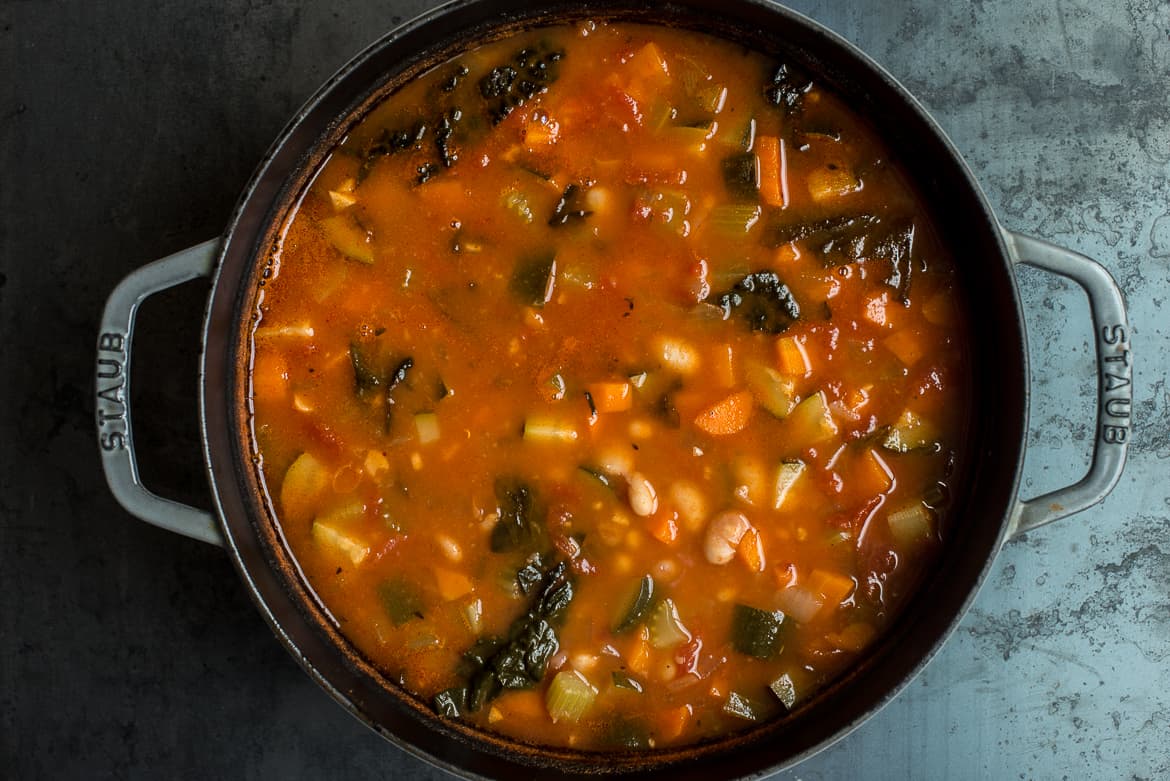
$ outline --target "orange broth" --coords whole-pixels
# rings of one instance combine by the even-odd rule
[[[870,648],[932,562],[967,390],[951,263],[887,148],[846,104],[798,71],[719,39],[666,28],[594,22],[535,30],[469,51],[409,83],[370,111],[331,155],[290,215],[259,298],[250,386],[255,448],[278,527],[307,580],[344,635],[379,668],[447,716],[532,743],[583,748],[673,746],[737,731],[792,710]]]

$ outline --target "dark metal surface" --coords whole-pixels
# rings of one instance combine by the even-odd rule
[[[0,188],[0,359],[7,384],[0,494],[0,755],[14,775],[100,775],[431,777],[433,772],[387,745],[332,705],[293,665],[258,619],[223,554],[136,523],[115,507],[101,483],[86,401],[94,325],[108,288],[131,268],[218,232],[248,172],[293,109],[344,59],[394,22],[385,4],[339,2],[315,9],[233,2],[150,7],[11,3],[0,7],[0,152],[7,175]],[[790,776],[959,777],[1164,776],[1170,769],[1163,737],[1170,726],[1168,576],[1166,338],[1161,311],[1170,253],[1168,202],[1170,14],[1164,3],[1018,4],[986,0],[980,4],[891,2],[874,8],[796,2],[796,6],[854,39],[925,99],[968,157],[1006,224],[1063,242],[1104,260],[1129,292],[1138,348],[1155,358],[1138,373],[1134,462],[1120,490],[1104,506],[1008,547],[965,625],[915,685],[849,739]],[[1082,302],[1065,285],[1037,274],[1023,278],[1038,372],[1032,457],[1025,476],[1031,493],[1075,480],[1083,470],[1094,380]],[[199,470],[189,459],[195,432],[193,334],[205,291],[195,286],[146,307],[140,332],[158,335],[137,357],[141,365],[172,366],[174,374],[143,383],[140,421],[157,420],[144,477],[163,492],[200,502]]]

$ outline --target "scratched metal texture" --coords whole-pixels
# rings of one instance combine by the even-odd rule
[[[404,0],[116,2],[4,0],[0,5],[0,450],[0,774],[9,777],[441,778],[440,773],[385,743],[338,708],[304,676],[264,627],[223,553],[137,523],[118,508],[102,484],[92,432],[89,376],[98,312],[115,280],[141,264],[218,233],[251,169],[294,109],[337,67],[380,33],[431,4]],[[1170,283],[1170,3],[1151,0],[890,0],[867,2],[795,0],[792,5],[857,43],[906,84],[931,110],[970,163],[1005,225],[1059,242],[1101,260],[1127,291],[1136,357],[1133,449],[1125,478],[1105,504],[1006,545],[970,615],[921,677],[855,733],[781,778],[1170,779],[1170,340],[1164,308]],[[1085,298],[1058,278],[1028,270],[1020,272],[1035,377],[1024,491],[1033,495],[1078,479],[1088,460],[1095,384]],[[207,503],[195,450],[194,340],[206,287],[194,284],[146,304],[137,353],[135,402],[148,482],[192,503]],[[986,377],[981,392],[995,393],[995,377]]]

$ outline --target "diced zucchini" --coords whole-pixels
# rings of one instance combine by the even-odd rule
[[[823,391],[813,394],[797,405],[788,418],[789,430],[794,443],[803,447],[824,442],[836,436],[838,428],[832,417]]]
[[[414,420],[416,430],[420,444],[429,444],[437,441],[440,437],[440,432],[439,421],[436,414],[432,412],[416,413]]]
[[[769,687],[770,690],[783,705],[787,711],[791,712],[795,707],[799,698],[796,686],[790,673],[784,673],[772,682]]]
[[[680,620],[677,609],[673,601],[668,598],[660,602],[651,614],[647,622],[650,633],[650,642],[656,649],[664,649],[671,648],[691,639],[691,635]]]
[[[615,687],[639,693],[643,692],[643,686],[638,680],[620,671],[613,671],[611,677]]]
[[[365,542],[328,522],[314,521],[311,527],[311,535],[315,542],[328,547],[345,556],[355,565],[361,564],[369,554],[370,546]]]
[[[626,605],[619,620],[615,623],[613,631],[617,634],[627,631],[637,625],[650,610],[653,605],[656,589],[656,583],[651,575],[646,574],[639,580],[634,589],[631,598],[627,600]]]
[[[566,443],[576,441],[579,435],[573,424],[567,421],[547,415],[533,414],[527,417],[524,423],[523,438],[527,441],[535,442]]]
[[[690,153],[703,153],[707,148],[707,143],[715,133],[717,126],[713,123],[707,123],[695,126],[673,126],[666,129],[661,135],[672,145]]]
[[[731,155],[724,159],[722,163],[723,178],[728,192],[735,200],[754,202],[758,201],[759,187],[759,162],[757,156],[751,152],[744,152]]]
[[[797,481],[805,472],[807,468],[806,464],[798,458],[782,462],[777,471],[773,496],[773,508],[777,510],[783,509],[790,492]]]
[[[796,405],[796,382],[770,367],[750,362],[746,367],[745,377],[747,385],[762,407],[777,418],[785,418]]]
[[[377,596],[384,610],[396,627],[411,621],[423,618],[423,602],[414,584],[402,579],[393,579],[382,582],[377,588]]]
[[[374,264],[373,239],[372,233],[359,224],[352,212],[345,212],[322,220],[319,224],[325,237],[334,248],[349,258],[367,265]]]
[[[724,713],[749,721],[756,722],[762,721],[768,717],[768,708],[766,703],[756,700],[738,692],[732,691],[729,696],[723,708]]]
[[[546,707],[553,722],[576,722],[589,710],[597,696],[597,691],[582,674],[574,670],[563,670],[554,677],[546,694]]]
[[[921,542],[933,536],[933,513],[920,501],[891,512],[887,517],[887,522],[892,536],[899,544],[910,545]]]
[[[736,604],[733,610],[731,636],[733,647],[742,654],[761,659],[771,659],[783,649],[782,630],[786,615],[781,611],[764,611],[746,605]]]
[[[907,408],[902,413],[895,424],[890,428],[881,445],[888,450],[904,453],[921,449],[930,449],[934,450],[938,448],[939,433],[936,427]]]
[[[555,252],[546,252],[522,259],[517,264],[510,283],[510,289],[514,296],[524,305],[539,308],[544,306],[552,297],[556,276]]]
[[[726,87],[721,84],[707,82],[697,87],[692,93],[700,110],[717,115],[722,111],[726,102],[728,91]]]

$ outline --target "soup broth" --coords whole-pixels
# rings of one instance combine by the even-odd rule
[[[431,702],[441,715],[532,743],[588,749],[674,747],[734,732],[792,711],[870,648],[931,565],[945,528],[941,520],[968,393],[953,265],[888,148],[845,103],[797,68],[697,32],[616,23],[590,22],[533,30],[465,52],[402,87],[358,120],[292,209],[256,300],[249,390],[255,453],[275,521],[308,583],[346,638],[392,680]]]

